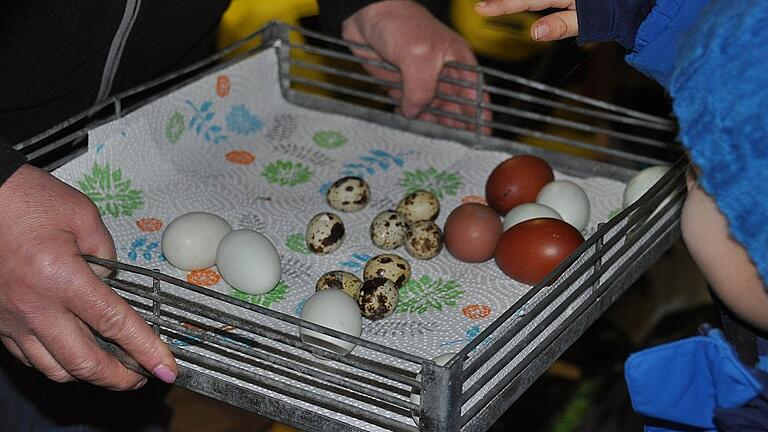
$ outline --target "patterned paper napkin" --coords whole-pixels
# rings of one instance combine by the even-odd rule
[[[209,75],[125,117],[90,131],[89,152],[53,173],[95,200],[116,243],[118,260],[160,271],[253,303],[298,316],[321,274],[338,268],[361,275],[365,260],[381,252],[369,240],[369,223],[380,210],[391,209],[407,192],[427,188],[440,198],[442,207],[437,223],[442,226],[451,210],[464,201],[481,199],[487,174],[509,154],[470,150],[455,142],[431,139],[352,118],[306,109],[288,104],[280,94],[276,54],[272,49]],[[414,278],[401,289],[399,308],[390,318],[375,322],[365,322],[362,337],[427,358],[460,349],[530,288],[505,277],[493,262],[469,264],[459,262],[444,250],[437,258],[427,261],[412,260],[402,248],[395,251],[410,260]],[[222,216],[235,227],[259,230],[274,243],[282,257],[284,272],[280,285],[265,295],[250,295],[231,289],[213,269],[188,273],[173,268],[163,258],[159,244],[164,226],[178,216],[191,211],[208,211]],[[372,201],[364,211],[351,214],[340,213],[348,232],[342,248],[327,256],[314,256],[307,248],[303,237],[307,222],[317,212],[330,210],[323,195],[330,182],[347,175],[363,176],[371,185]],[[621,206],[623,183],[603,178],[574,178],[556,172],[556,178],[574,181],[586,190],[593,208],[587,235]],[[294,326],[285,326],[285,332],[296,334]]]

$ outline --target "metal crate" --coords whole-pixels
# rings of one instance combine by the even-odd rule
[[[149,270],[125,264],[87,257],[90,262],[146,276],[145,285],[112,278],[104,281],[124,296],[160,334],[199,341],[204,348],[225,361],[217,361],[179,346],[170,346],[181,365],[177,385],[302,429],[320,431],[349,431],[376,428],[403,431],[485,431],[651,264],[679,238],[679,213],[685,193],[684,173],[687,163],[674,139],[675,122],[602,102],[496,70],[453,63],[445,67],[470,72],[480,78],[476,82],[441,76],[441,83],[476,89],[491,96],[489,102],[439,93],[437,97],[474,107],[474,117],[432,109],[428,111],[474,125],[473,132],[407,119],[392,112],[397,103],[384,90],[402,88],[400,83],[374,79],[361,71],[360,64],[396,71],[390,64],[353,57],[346,48],[369,49],[281,23],[271,23],[246,40],[188,68],[116,96],[37,137],[17,145],[32,162],[53,170],[85,151],[87,132],[97,126],[115,120],[164,94],[262,50],[275,49],[279,55],[280,83],[284,98],[291,103],[311,109],[342,114],[431,137],[453,140],[471,148],[540,155],[562,172],[578,176],[601,176],[626,182],[639,168],[658,163],[673,167],[643,198],[600,226],[568,259],[487,327],[443,367],[428,359],[334,331]],[[273,320],[314,330],[357,344],[356,352],[345,357],[304,344],[297,336],[270,329]],[[163,285],[171,284],[259,314],[257,320],[244,319],[166,292]],[[196,316],[206,327],[235,326],[247,335],[227,337],[182,326],[177,318],[179,313]],[[557,143],[569,150],[588,151],[588,158],[524,144],[517,140],[526,137]],[[103,346],[135,370],[142,370],[117,347],[103,340]],[[577,131],[598,139],[604,146],[569,138],[557,131]],[[392,358],[391,364],[365,359],[366,349]],[[232,53],[249,43],[258,45],[235,57]],[[338,416],[355,419],[370,427],[353,426]],[[495,121],[483,120],[482,109],[493,111]],[[305,71],[320,72],[331,79],[316,79]],[[411,391],[421,393],[420,403],[411,402]],[[242,368],[242,363],[258,368],[259,374]],[[555,132],[545,130],[545,126],[556,126]],[[264,391],[255,391],[246,384],[257,386]],[[301,401],[300,406],[285,400]],[[418,415],[418,425],[410,416]],[[483,127],[493,135],[481,133]]]

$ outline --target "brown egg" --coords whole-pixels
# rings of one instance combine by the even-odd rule
[[[581,233],[569,224],[560,220],[548,218],[537,218],[520,223],[511,227],[500,237],[495,250],[495,257],[498,267],[509,277],[519,282],[534,285],[539,282],[579,246],[585,241]]]
[[[444,238],[445,246],[452,255],[459,260],[472,263],[485,261],[492,257],[498,240],[502,233],[502,225],[498,214],[488,206],[475,203],[468,203],[459,206],[453,210],[447,219],[444,228]]]
[[[547,162],[540,158],[528,155],[518,155],[504,161],[493,170],[488,178],[486,185],[486,198],[489,205],[499,214],[503,216],[511,209],[520,204],[535,201],[540,190],[548,183],[554,180],[553,171]]]

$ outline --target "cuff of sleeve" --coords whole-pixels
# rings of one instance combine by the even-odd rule
[[[335,37],[340,37],[341,33],[342,22],[361,9],[380,0],[318,0],[320,18],[323,32]]]
[[[23,165],[27,162],[26,156],[20,152],[16,151],[5,141],[0,136],[0,186]]]
[[[577,16],[579,31],[577,42],[581,45],[592,42],[617,42],[627,50],[631,50],[635,42],[635,37],[639,28],[652,9],[656,0],[631,0],[620,2],[613,0],[581,0],[576,2]]]
[[[674,66],[677,48],[680,39],[696,21],[703,7],[707,4],[709,0],[659,0],[647,18],[639,28],[634,44],[634,49],[626,58],[627,62],[640,71],[659,82],[664,88],[668,87],[670,75]]]

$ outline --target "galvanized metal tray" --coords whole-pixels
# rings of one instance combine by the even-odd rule
[[[211,355],[202,355],[179,345],[171,347],[180,363],[178,385],[305,430],[485,431],[679,236],[679,212],[685,192],[684,173],[687,163],[675,141],[675,122],[589,98],[492,69],[452,63],[445,68],[470,72],[479,80],[465,80],[441,75],[442,84],[476,89],[477,98],[469,99],[438,92],[437,97],[472,107],[473,116],[428,109],[430,113],[474,125],[473,132],[401,117],[392,110],[398,104],[385,91],[402,88],[402,84],[373,78],[361,71],[360,64],[396,71],[392,64],[353,57],[347,49],[370,50],[307,30],[273,22],[244,41],[190,67],[114,97],[35,138],[17,145],[32,162],[52,170],[84,152],[88,130],[119,118],[173,90],[265,49],[278,50],[281,92],[288,102],[305,108],[346,115],[430,137],[453,140],[473,149],[540,155],[561,172],[580,177],[599,176],[626,182],[640,168],[661,163],[672,168],[643,198],[603,224],[568,259],[475,337],[446,366],[393,348],[334,331],[140,267],[88,257],[93,262],[147,277],[143,285],[109,277],[104,281],[125,297],[158,332],[170,337],[193,339]],[[276,331],[269,323],[278,321],[314,330],[357,344],[355,354],[344,357],[303,343],[296,335]],[[166,292],[166,283],[257,314],[258,319],[247,319]],[[204,332],[181,325],[180,315],[196,317],[205,328],[237,327],[241,333]],[[104,341],[104,346],[132,368],[141,369],[116,346]],[[559,146],[557,151],[520,142],[531,139]],[[365,355],[369,350],[393,361],[372,361]],[[494,121],[484,119],[483,109],[494,113]],[[420,400],[411,399],[411,392],[420,393]],[[573,131],[586,139],[572,139]]]

